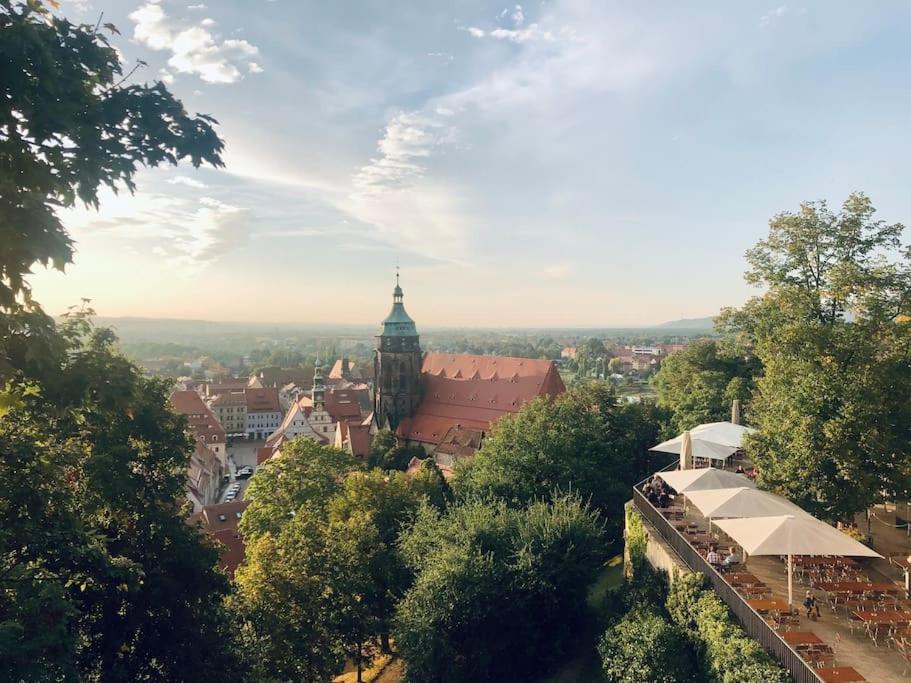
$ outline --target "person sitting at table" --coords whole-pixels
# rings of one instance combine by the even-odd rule
[[[658,508],[667,508],[670,503],[670,499],[668,495],[662,491],[662,492],[658,494]]]
[[[730,549],[730,553],[725,557],[723,562],[723,566],[727,568],[740,564],[741,560],[737,554],[736,549],[733,545]]]
[[[807,590],[803,604],[806,609],[806,614],[807,618],[812,618],[811,616],[815,611],[815,618],[820,619],[820,612],[817,600],[811,591]]]
[[[709,564],[713,566],[717,566],[721,564],[721,556],[718,554],[716,546],[714,544],[709,546],[709,551],[706,556],[706,560]]]
[[[735,472],[737,474],[745,475],[745,471],[742,465],[743,464],[738,464],[738,465]]]

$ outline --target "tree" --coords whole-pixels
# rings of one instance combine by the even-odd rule
[[[411,445],[400,443],[392,432],[387,429],[380,429],[372,440],[368,462],[371,467],[375,467],[385,470],[405,471],[414,456],[422,459],[427,457],[426,452],[418,445]]]
[[[190,117],[162,84],[126,85],[117,53],[95,26],[76,26],[46,11],[40,3],[0,0],[0,224],[3,236],[0,254],[0,511],[0,670],[13,680],[187,680],[204,670],[217,678],[240,679],[222,605],[228,582],[215,568],[217,551],[186,523],[179,509],[191,445],[184,420],[169,412],[166,384],[141,377],[137,368],[113,351],[114,335],[103,330],[93,332],[82,314],[59,327],[32,298],[25,278],[35,262],[62,268],[72,260],[72,242],[55,212],[79,201],[97,207],[99,186],[132,189],[136,165],[156,166],[189,158],[193,164],[221,165],[219,140],[207,116]]]
[[[519,510],[509,508],[502,502],[471,502],[452,508],[446,516],[425,506],[399,544],[408,563],[417,574],[416,582],[399,604],[395,624],[396,643],[407,664],[407,681],[459,681],[518,680],[545,672],[563,656],[577,632],[585,604],[586,591],[605,554],[597,515],[572,496],[561,496],[550,503],[538,502]]]
[[[0,105],[0,125],[4,140],[0,154],[0,222],[4,227],[5,248],[0,263],[0,307],[13,308],[18,295],[29,292],[24,278],[35,261],[61,269],[73,259],[72,241],[56,214],[57,208],[74,206],[77,200],[97,207],[99,186],[135,188],[132,179],[138,165],[156,166],[189,158],[195,167],[205,162],[220,167],[223,144],[214,131],[211,117],[200,115],[191,118],[160,81],[151,85],[126,84],[118,54],[105,36],[90,25],[78,26],[45,10],[40,3],[0,0],[0,32],[3,47],[0,74],[4,96]],[[104,29],[117,32],[111,24]]]
[[[679,433],[703,423],[729,420],[732,402],[737,399],[746,404],[749,400],[753,389],[754,379],[760,368],[758,360],[752,355],[726,354],[727,349],[715,340],[700,340],[667,357],[652,381],[658,395],[658,404],[672,411],[674,431]]]
[[[598,645],[605,677],[610,683],[638,683],[643,680],[658,683],[684,683],[695,679],[688,643],[678,628],[657,612],[641,608],[635,608],[604,633]]]
[[[305,437],[298,437],[282,447],[281,455],[265,462],[251,479],[245,497],[250,502],[238,527],[245,538],[253,538],[269,533],[276,536],[302,506],[309,504],[321,508],[326,508],[331,498],[343,490],[343,476],[359,468],[359,463],[346,452]]]
[[[501,499],[514,506],[523,506],[535,500],[548,500],[562,492],[575,491],[603,513],[608,527],[607,538],[611,541],[619,540],[622,523],[622,506],[627,499],[640,453],[622,409],[618,407],[612,389],[604,383],[593,382],[574,387],[556,398],[539,398],[524,404],[518,413],[504,417],[497,422],[473,459],[458,466],[453,484],[457,497],[464,500],[474,497]]]
[[[190,447],[185,418],[174,415],[167,405],[168,383],[143,377],[134,366],[111,350],[116,339],[108,330],[92,331],[81,318],[65,328],[62,338],[69,340],[69,350],[55,377],[7,392],[15,397],[0,425],[0,513],[3,517],[0,543],[0,668],[15,680],[113,678],[118,680],[187,679],[204,669],[233,681],[243,675],[234,658],[222,600],[228,589],[227,579],[215,569],[218,553],[180,514],[176,502],[183,499]]]
[[[751,408],[751,420],[760,432],[747,441],[748,452],[759,467],[760,483],[787,495],[814,513],[832,519],[848,519],[878,500],[883,491],[888,495],[904,494],[910,486],[911,461],[911,327],[905,322],[911,300],[911,260],[899,244],[903,226],[874,220],[874,208],[864,195],[850,195],[837,215],[829,211],[824,202],[803,204],[798,214],[782,213],[772,219],[768,237],[748,252],[748,281],[766,286],[767,292],[736,313],[727,313],[728,326],[753,344],[764,367]]]

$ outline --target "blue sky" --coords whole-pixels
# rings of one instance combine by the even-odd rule
[[[63,275],[41,272],[32,278],[36,295],[52,313],[88,296],[100,314],[315,323],[371,323],[386,314],[395,264],[401,265],[407,307],[419,323],[438,325],[601,326],[643,324],[714,314],[721,306],[741,304],[752,292],[743,282],[743,252],[764,234],[771,215],[823,197],[837,206],[851,190],[865,190],[887,221],[907,220],[911,212],[907,173],[911,5],[904,2],[701,3],[555,0],[518,5],[499,2],[309,2],[282,0],[125,1],[61,0],[62,14],[94,23],[100,11],[124,33],[116,42],[127,62],[147,61],[135,79],[164,80],[191,110],[215,115],[227,145],[225,170],[181,168],[142,171],[137,195],[105,195],[101,211],[70,210],[64,218],[78,242],[77,262]]]

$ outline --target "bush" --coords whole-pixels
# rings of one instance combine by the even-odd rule
[[[705,679],[728,683],[783,683],[789,680],[788,676],[770,657],[755,640],[749,638],[733,620],[726,606],[707,586],[703,574],[676,576],[670,589],[666,604],[669,615],[678,628],[689,636],[701,652]]]
[[[635,608],[603,635],[598,646],[605,678],[611,683],[639,683],[646,681],[657,683],[676,683],[694,680],[694,669],[686,640],[682,633],[664,617],[646,608]]]

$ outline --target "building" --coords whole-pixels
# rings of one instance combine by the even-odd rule
[[[280,425],[284,414],[280,404],[278,388],[255,388],[247,387],[244,392],[246,403],[246,420],[245,429],[248,439],[265,439],[274,432]]]
[[[238,524],[249,503],[243,500],[210,505],[207,505],[188,519],[192,525],[198,526],[201,532],[208,534],[222,544],[219,566],[232,578],[235,571],[245,558],[245,546],[243,537],[238,531]]]
[[[241,437],[246,435],[247,421],[246,415],[247,407],[245,388],[235,391],[227,391],[219,393],[209,400],[208,404],[229,437]]]
[[[575,360],[577,356],[577,348],[566,346],[561,351],[561,358],[569,360]]]
[[[224,474],[228,471],[225,433],[218,421],[197,392],[188,390],[173,391],[168,400],[174,412],[186,416],[189,427],[195,439],[195,446],[188,465],[186,491],[188,500],[193,504],[194,512],[209,504],[217,501],[220,491]]]
[[[365,458],[369,455],[372,438],[376,431],[371,415],[367,419],[353,420],[341,419],[336,424],[336,430],[333,445],[337,448],[345,450],[355,457]]]
[[[215,454],[222,466],[226,467],[227,459],[225,432],[217,418],[205,403],[197,392],[189,390],[173,391],[169,398],[169,402],[174,412],[186,416],[191,430],[197,440],[201,442]]]
[[[392,428],[402,440],[422,445],[439,463],[450,465],[460,457],[469,457],[479,448],[484,435],[496,421],[505,415],[517,412],[525,402],[541,396],[556,396],[566,390],[554,361],[507,357],[438,353],[422,353],[415,324],[404,309],[403,294],[397,278],[393,298],[393,307],[376,339],[375,362],[376,380],[374,414],[376,426]]]

